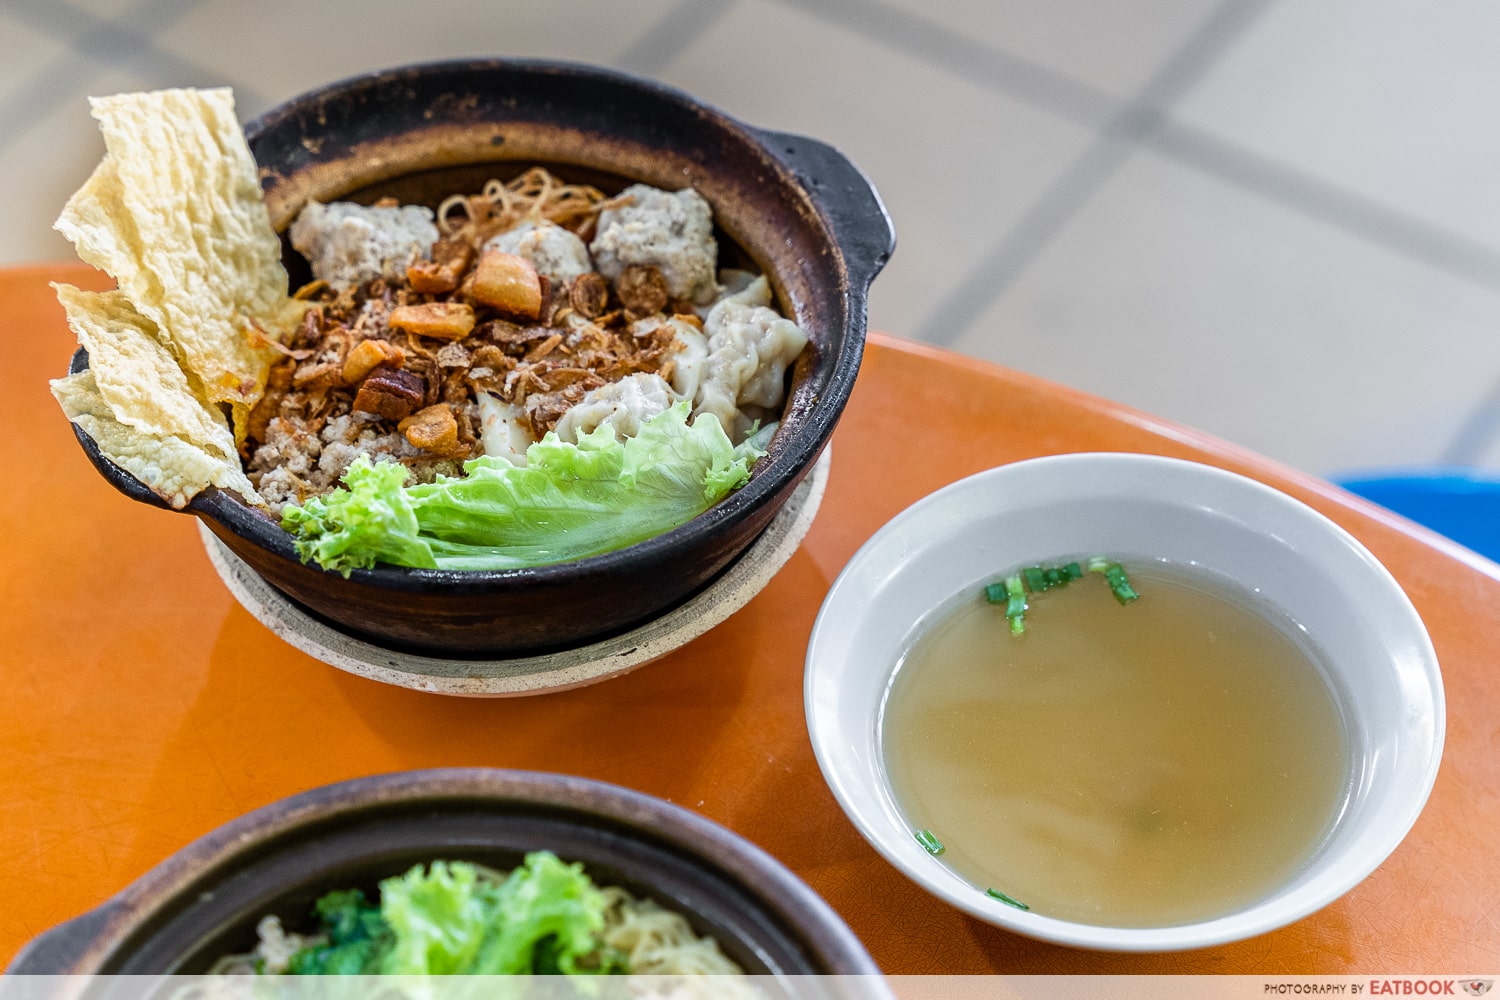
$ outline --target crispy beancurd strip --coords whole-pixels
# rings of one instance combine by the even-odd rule
[[[473,308],[466,303],[446,302],[401,305],[391,310],[388,321],[391,327],[418,336],[455,341],[464,339],[473,330],[476,320]]]
[[[229,88],[173,89],[89,99],[108,152],[83,187],[71,197],[54,227],[76,245],[80,258],[109,274],[134,311],[152,324],[207,406],[229,405],[237,442],[243,440],[245,420],[261,393],[273,356],[260,339],[245,336],[251,320],[276,333],[297,323],[305,306],[289,299],[280,243],[265,209],[254,159],[244,139]]]

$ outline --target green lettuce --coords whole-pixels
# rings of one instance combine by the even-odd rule
[[[681,402],[643,424],[638,434],[621,442],[608,427],[599,427],[571,445],[551,434],[529,447],[525,467],[488,455],[466,463],[464,477],[440,477],[434,483],[406,486],[406,470],[394,462],[373,463],[363,455],[351,465],[339,489],[283,511],[282,526],[294,535],[298,557],[344,574],[382,562],[403,566],[463,570],[503,570],[575,560],[621,548],[655,536],[691,520],[744,483],[775,427],[771,425],[734,447],[717,420],[707,415],[689,423],[689,404]]]
[[[289,974],[480,975],[560,974],[593,975],[627,972],[624,957],[600,944],[607,899],[577,863],[568,864],[546,851],[527,854],[523,863],[501,880],[483,877],[476,866],[463,862],[437,861],[380,882],[379,906],[368,903],[358,889],[329,893],[315,904],[324,938],[291,956]]]

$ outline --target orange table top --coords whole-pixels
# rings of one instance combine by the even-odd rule
[[[570,772],[654,793],[730,827],[779,858],[839,910],[887,974],[1190,973],[1277,974],[1469,973],[1500,968],[1500,678],[1493,661],[1500,630],[1500,568],[1330,485],[1194,431],[1031,376],[879,335],[872,337],[852,400],[835,435],[827,496],[802,547],[759,596],[719,627],[652,665],[590,687],[524,699],[466,700],[419,693],[358,678],[312,659],[276,638],[233,599],[210,565],[193,520],[130,502],[104,483],[84,458],[45,381],[62,374],[74,345],[48,281],[98,285],[98,277],[77,264],[0,271],[0,322],[8,348],[0,368],[0,422],[9,487],[0,570],[0,967],[33,935],[95,906],[185,844],[244,812],[317,785],[368,774],[433,766],[492,766]],[[1444,761],[1428,806],[1407,839],[1381,868],[1339,902],[1283,930],[1237,944],[1186,953],[1137,955],[1082,952],[1017,937],[961,914],[923,892],[877,856],[843,815],[819,773],[805,727],[801,689],[805,645],[827,587],[861,543],[902,508],[949,482],[1001,463],[1052,453],[1093,450],[1150,452],[1200,460],[1258,478],[1313,505],[1359,537],[1402,583],[1429,628],[1444,672],[1449,716]]]

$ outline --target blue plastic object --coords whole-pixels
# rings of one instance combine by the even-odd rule
[[[1335,477],[1331,481],[1347,490],[1427,527],[1495,561],[1500,561],[1500,475],[1466,467],[1438,467],[1412,470],[1385,470]]]

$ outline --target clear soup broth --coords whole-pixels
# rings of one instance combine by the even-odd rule
[[[977,595],[938,619],[911,647],[896,670],[881,716],[882,753],[895,799],[914,831],[929,830],[944,848],[933,864],[945,864],[980,892],[992,888],[1047,916],[1120,928],[1163,926],[1217,917],[1265,896],[1306,862],[1332,827],[1350,782],[1350,752],[1339,708],[1321,672],[1289,622],[1276,621],[1220,581],[1162,563],[1125,562],[1138,599],[1122,606],[1095,574],[1031,597],[1024,635],[1010,635],[1005,609]]]

